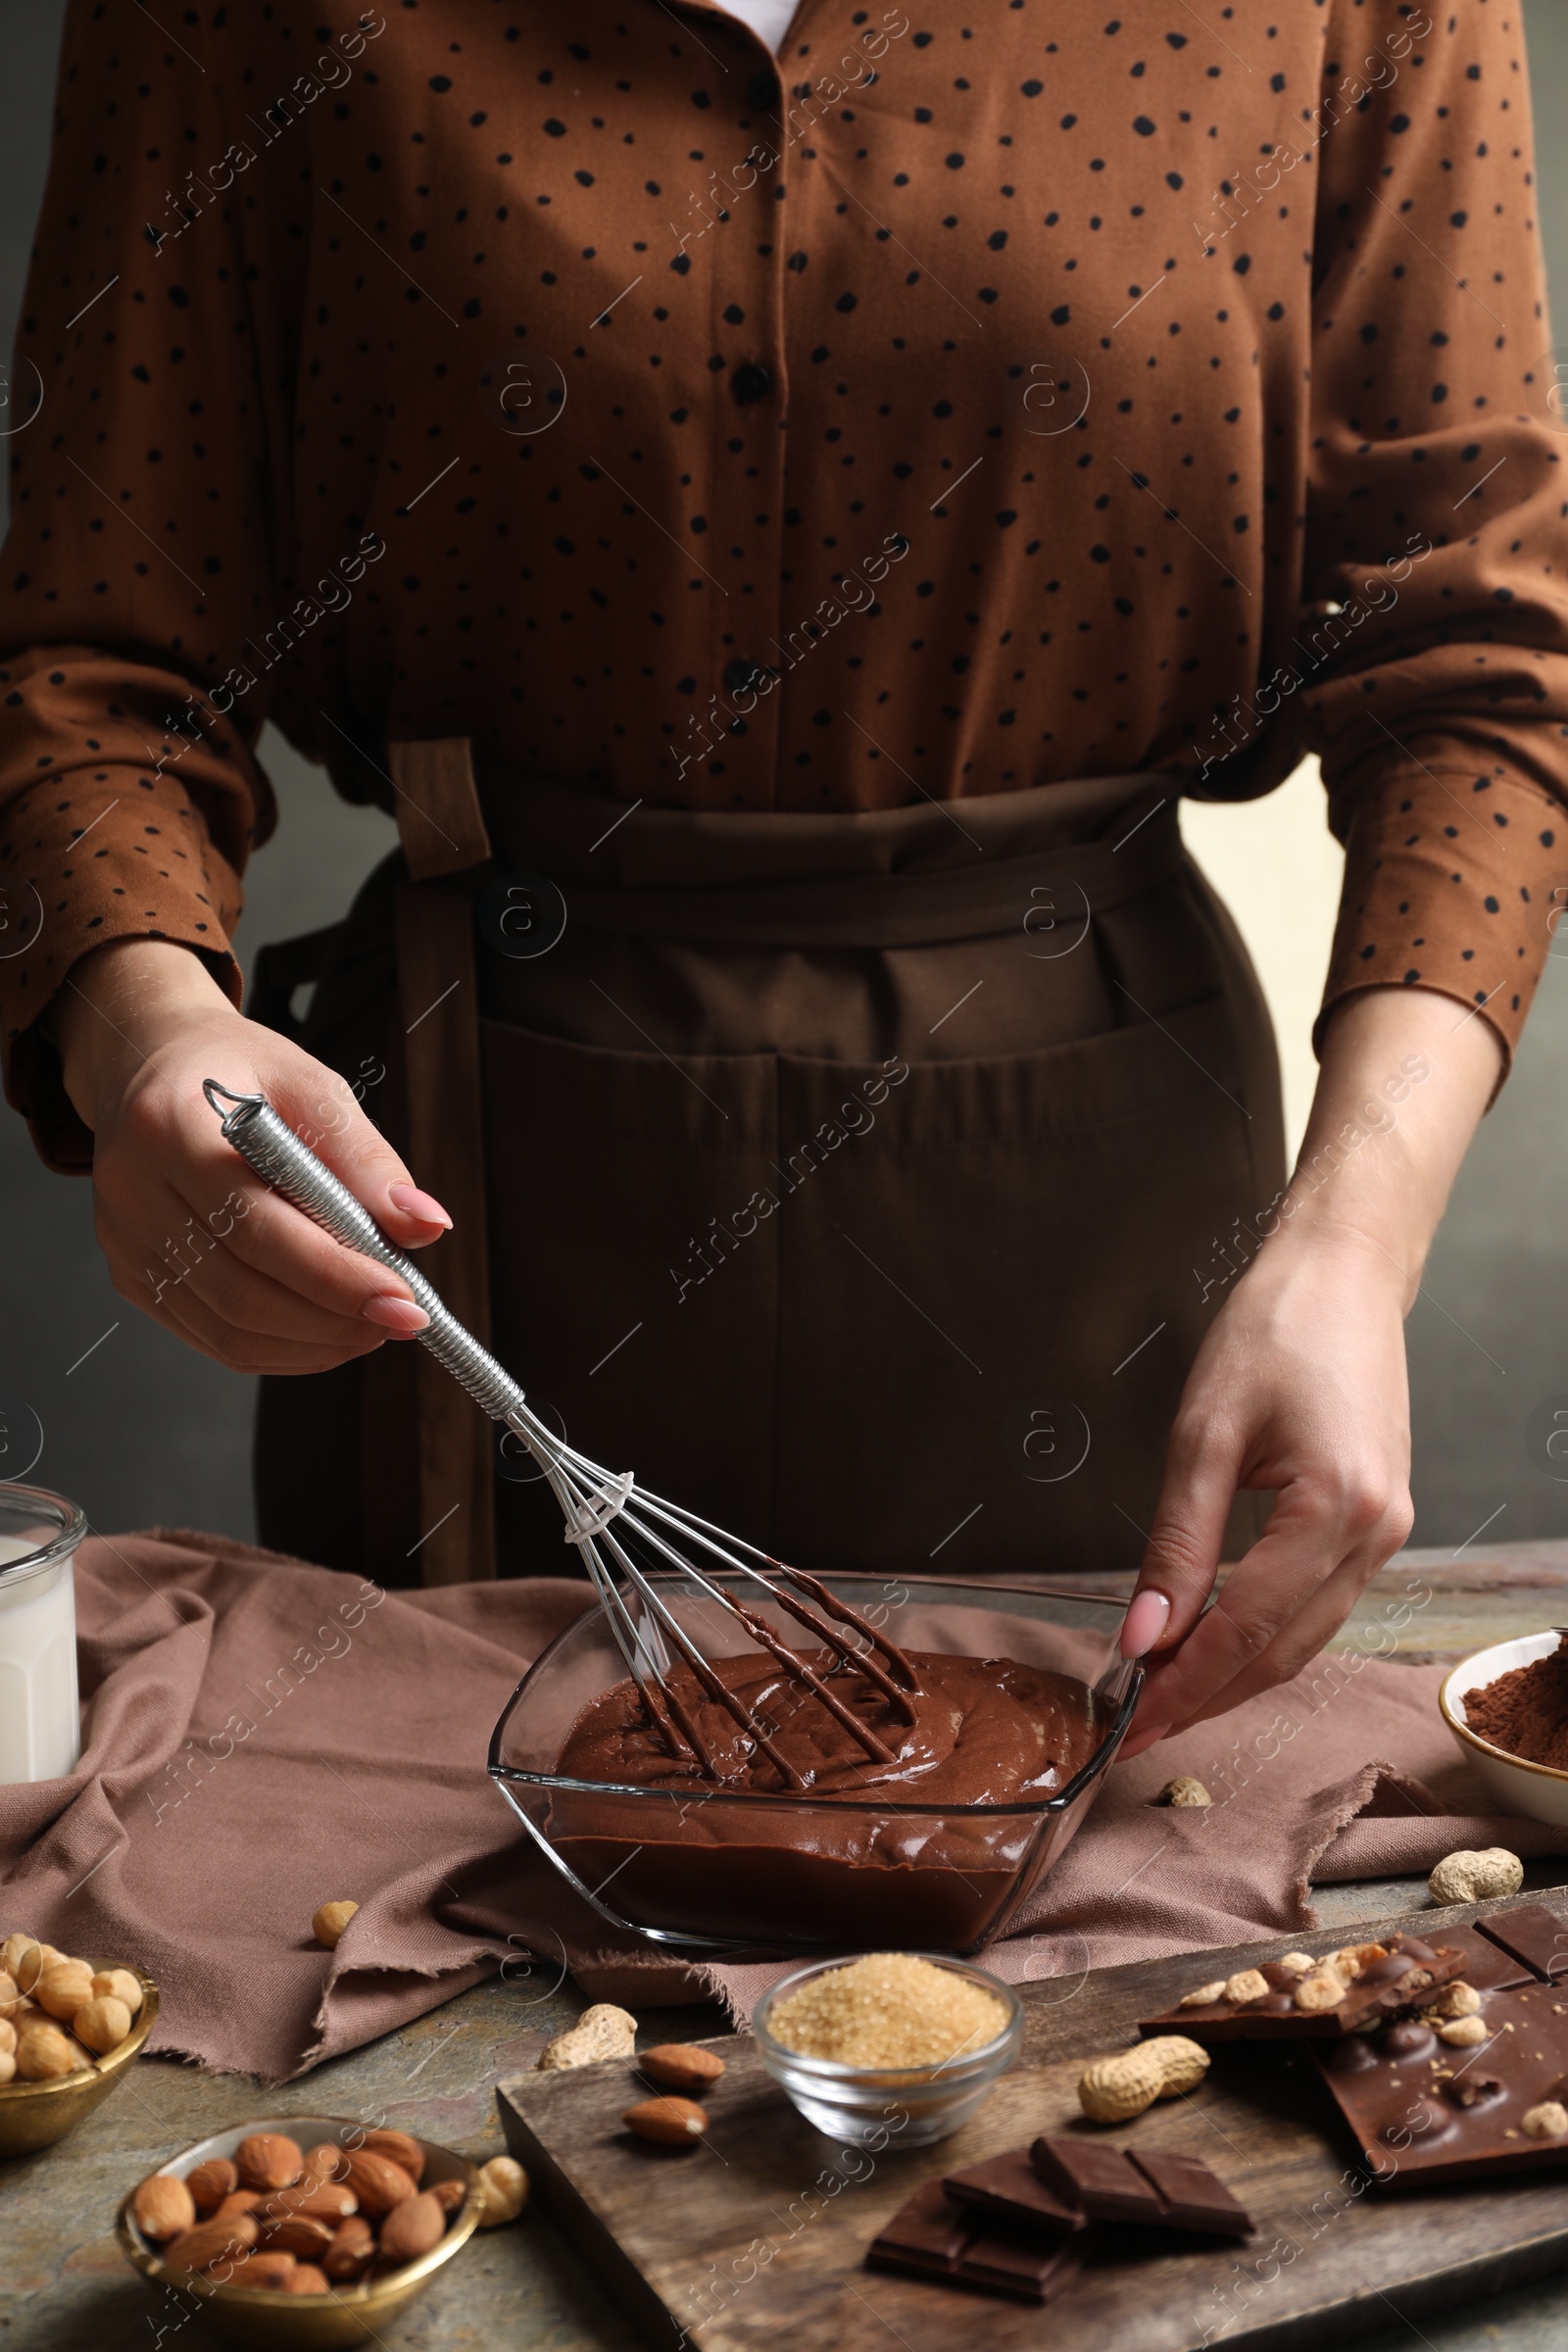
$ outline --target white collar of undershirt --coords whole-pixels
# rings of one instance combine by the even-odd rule
[[[796,13],[797,0],[721,0],[729,14],[741,19],[755,31],[769,50],[776,54]]]

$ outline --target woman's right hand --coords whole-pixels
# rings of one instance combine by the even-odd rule
[[[53,1024],[69,1098],[95,1138],[93,1176],[96,1232],[118,1293],[180,1338],[230,1369],[250,1374],[322,1371],[423,1329],[427,1319],[403,1284],[379,1263],[342,1246],[263,1183],[225,1140],[201,1089],[209,1077],[237,1092],[262,1093],[359,1199],[394,1244],[406,1250],[430,1243],[451,1223],[440,1204],[415,1187],[406,1168],[363,1111],[345,1080],[272,1031],[240,1015],[196,954],[173,943],[137,939],[110,943],[77,963],[54,1004]]]

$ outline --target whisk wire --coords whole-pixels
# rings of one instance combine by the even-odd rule
[[[519,1385],[451,1313],[425,1275],[381,1233],[365,1207],[259,1094],[240,1094],[209,1078],[203,1094],[221,1121],[221,1134],[268,1184],[346,1246],[382,1263],[402,1280],[428,1319],[417,1338],[492,1420],[511,1428],[538,1462],[565,1520],[564,1537],[577,1550],[649,1720],[675,1755],[684,1747],[707,1779],[720,1778],[711,1751],[677,1686],[676,1663],[741,1728],[748,1749],[761,1753],[794,1788],[806,1784],[763,1725],[703,1650],[638,1558],[636,1546],[675,1571],[682,1585],[712,1600],[879,1761],[893,1761],[895,1751],[762,1617],[714,1576],[733,1580],[799,1622],[841,1669],[862,1676],[906,1723],[915,1720],[916,1677],[902,1649],[819,1582],[699,1515],[638,1487],[633,1472],[611,1473],[557,1436],[531,1409]]]

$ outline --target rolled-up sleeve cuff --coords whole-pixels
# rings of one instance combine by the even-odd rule
[[[1348,851],[1344,886],[1324,999],[1313,1036],[1319,1052],[1329,1018],[1347,997],[1373,986],[1417,986],[1445,994],[1491,1024],[1502,1044],[1505,1076],[1544,965],[1568,907],[1568,826],[1562,807],[1536,784],[1503,772],[1449,765],[1399,769],[1350,801],[1348,821],[1334,824]],[[1559,952],[1568,954],[1567,924]]]
[[[227,937],[242,903],[239,882],[174,778],[110,768],[98,775],[39,784],[8,805],[0,836],[0,1030],[7,1097],[27,1119],[45,1162],[68,1172],[91,1166],[92,1140],[64,1092],[58,1054],[44,1016],[76,961],[99,946],[129,937],[165,939],[197,951],[237,1004],[242,984]]]

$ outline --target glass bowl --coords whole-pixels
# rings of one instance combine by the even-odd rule
[[[900,2148],[926,2145],[955,2133],[985,2100],[998,2079],[1016,2062],[1022,2042],[1023,2005],[1013,1988],[984,1970],[932,1953],[915,1954],[979,1985],[1005,2005],[1007,2020],[997,2036],[983,2047],[936,2064],[903,2069],[863,2068],[801,2053],[774,2039],[767,2021],[780,2000],[814,1977],[845,1965],[841,1958],[821,1959],[783,1978],[763,1993],[753,2012],[752,2028],[763,2065],[808,2121],[841,2145],[868,2146],[879,2151],[895,2141]]]
[[[1125,1598],[1034,1585],[846,1574],[824,1576],[825,1585],[904,1647],[1044,1666],[1080,1681],[1101,1737],[1086,1765],[1061,1788],[1006,1803],[946,1804],[895,1801],[879,1787],[860,1796],[726,1789],[697,1779],[655,1788],[566,1778],[557,1768],[564,1741],[585,1705],[628,1675],[606,1616],[595,1603],[543,1653],[512,1696],[492,1735],[488,1768],[543,1853],[605,1921],[662,1946],[778,1953],[898,1949],[968,1955],[1008,1927],[1060,1854],[1090,1807],[1130,1722],[1142,1685],[1142,1667],[1118,1654]],[[660,1580],[662,1595],[706,1656],[729,1656],[757,1649],[742,1624],[674,1573]],[[780,1636],[802,1642],[799,1625],[763,1603]]]

